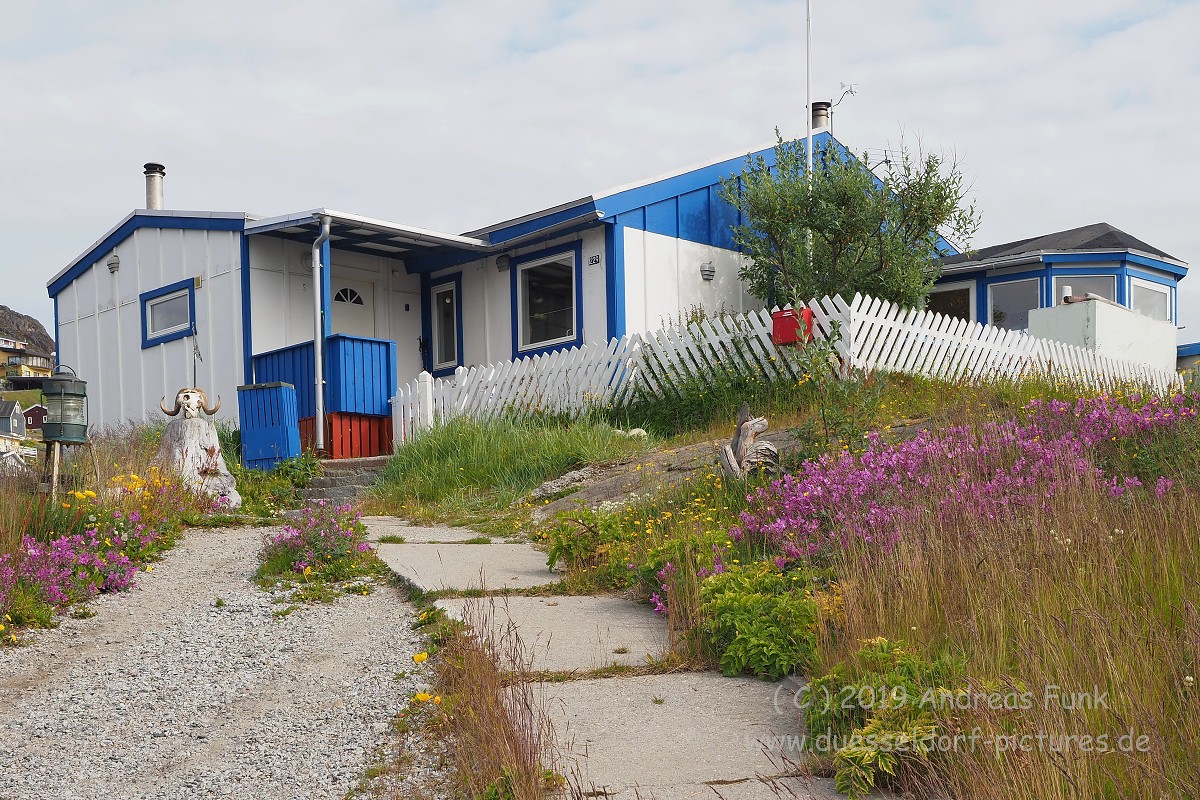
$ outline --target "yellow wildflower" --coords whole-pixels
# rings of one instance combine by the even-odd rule
[[[425,692],[419,692],[414,695],[415,699],[420,702],[425,702],[430,700],[433,696]]]
[[[442,702],[442,698],[438,695],[433,697],[433,701],[435,704],[439,704]]]
[[[422,652],[413,655],[412,658],[415,663],[419,664],[425,661],[428,657],[428,652]]]

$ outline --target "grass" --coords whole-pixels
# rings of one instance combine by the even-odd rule
[[[502,420],[476,421],[461,419],[426,433],[400,449],[384,470],[372,495],[363,504],[368,513],[394,514],[419,523],[437,523],[478,526],[488,532],[513,533],[512,519],[527,509],[528,494],[545,481],[584,465],[618,461],[644,452],[645,442],[621,435],[605,423],[587,420],[565,425],[553,420]]]
[[[1200,765],[1194,754],[1200,739],[1200,698],[1193,687],[1200,663],[1200,591],[1194,578],[1200,571],[1200,496],[1186,489],[1159,499],[1149,496],[1118,503],[1099,491],[1078,491],[1016,525],[990,525],[967,536],[959,529],[930,526],[915,530],[890,552],[851,550],[841,555],[835,566],[844,600],[836,635],[820,643],[818,672],[854,664],[860,641],[883,636],[931,659],[948,654],[963,660],[962,682],[1002,697],[1027,692],[1034,698],[1031,708],[1018,714],[979,706],[941,719],[944,729],[982,730],[985,736],[1108,736],[1115,752],[1085,753],[1076,745],[1063,754],[1030,740],[1030,748],[998,759],[994,745],[934,759],[930,782],[953,797],[999,798],[1200,796]],[[1062,708],[1051,686],[1104,698],[1097,709]],[[1120,735],[1134,732],[1134,747],[1121,753]],[[1136,737],[1145,735],[1146,752],[1138,752]]]
[[[544,800],[548,791],[565,785],[554,769],[557,757],[553,731],[539,691],[540,681],[534,680],[527,668],[528,660],[518,636],[511,630],[489,640],[473,635],[467,627],[446,622],[444,616],[423,616],[424,620],[441,628],[435,666],[437,690],[442,699],[437,712],[451,739],[459,786],[469,797],[517,800]],[[475,630],[492,630],[489,605],[474,604],[468,612],[469,626]]]

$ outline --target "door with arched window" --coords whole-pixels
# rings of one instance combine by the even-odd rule
[[[371,338],[375,338],[374,287],[371,283],[336,279],[331,284],[331,308],[332,312],[331,327],[333,332]]]

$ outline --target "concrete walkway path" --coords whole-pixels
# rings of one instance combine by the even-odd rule
[[[640,800],[740,799],[777,797],[804,799],[836,797],[828,780],[791,777],[800,774],[800,731],[793,689],[787,685],[701,672],[597,677],[596,672],[613,666],[634,667],[662,659],[669,650],[667,624],[644,605],[609,596],[527,596],[497,591],[540,587],[562,579],[547,568],[545,553],[526,543],[465,544],[480,535],[463,529],[410,527],[392,518],[365,518],[371,538],[403,536],[403,544],[378,544],[379,557],[395,571],[425,591],[491,590],[490,596],[443,598],[435,602],[450,615],[466,621],[509,653],[514,636],[520,641],[522,666],[533,672],[577,672],[576,678],[542,685],[543,708],[552,721],[562,762],[556,768],[587,796]]]

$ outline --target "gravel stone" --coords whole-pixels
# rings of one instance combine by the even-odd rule
[[[272,613],[283,607],[253,583],[257,555],[265,529],[194,530],[151,572],[139,573],[137,590],[96,598],[91,619],[65,618],[57,630],[31,633],[29,646],[0,649],[0,769],[4,776],[0,795],[7,800],[110,798],[161,799],[223,797],[262,800],[345,797],[380,755],[397,749],[390,723],[418,686],[430,682],[429,665],[415,666],[411,656],[425,645],[413,626],[413,609],[394,588],[378,586],[372,594],[340,596],[334,604],[304,606],[281,618]],[[445,784],[445,767],[428,760],[407,770],[403,779],[434,787]]]

